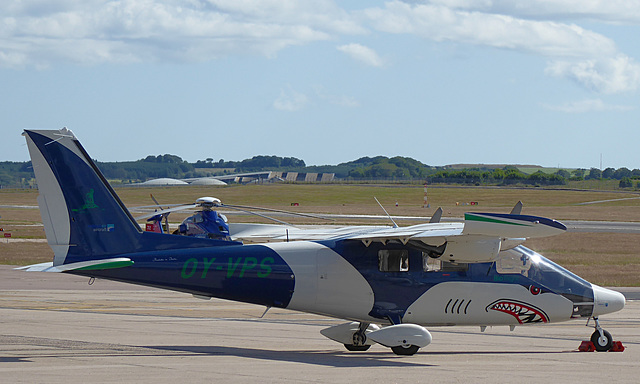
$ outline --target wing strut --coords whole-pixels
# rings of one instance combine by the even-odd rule
[[[393,224],[393,226],[394,228],[398,228],[398,226],[397,224],[392,218],[387,211],[383,206],[374,195],[375,202],[376,201],[381,208],[385,213],[389,219],[390,219]]]

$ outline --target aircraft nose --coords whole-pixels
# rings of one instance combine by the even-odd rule
[[[600,315],[616,312],[622,310],[625,305],[625,297],[621,293],[595,285],[593,285],[594,297],[594,305],[593,316],[596,317]]]

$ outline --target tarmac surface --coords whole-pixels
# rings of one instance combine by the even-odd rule
[[[100,280],[88,286],[88,279],[65,274],[16,272],[10,266],[0,266],[0,383],[171,383],[212,382],[267,383],[274,382],[391,383],[395,382],[500,383],[568,382],[591,383],[637,383],[640,379],[640,311],[639,290],[632,288],[621,289],[629,299],[624,311],[600,318],[602,326],[625,345],[625,352],[576,352],[581,340],[587,340],[593,331],[583,319],[563,323],[518,327],[511,333],[508,327],[492,327],[481,333],[478,327],[432,328],[433,342],[413,356],[396,356],[387,348],[375,344],[368,352],[348,352],[340,345],[321,336],[319,330],[345,321],[289,311],[272,309],[260,320],[265,308],[221,300],[199,300],[189,295]]]

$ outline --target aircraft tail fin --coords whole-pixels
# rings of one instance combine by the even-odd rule
[[[54,251],[53,266],[107,258],[114,255],[132,252],[138,247],[141,229],[85,150],[70,130],[64,128],[60,130],[25,130],[24,134],[26,138],[39,190],[38,202],[48,242]]]

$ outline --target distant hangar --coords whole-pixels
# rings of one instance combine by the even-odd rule
[[[202,177],[183,179],[161,178],[148,180],[142,183],[136,184],[142,186],[168,186],[191,185],[200,185],[198,186],[209,185],[213,186],[220,185],[226,185],[230,183],[238,183],[245,184],[250,183],[273,182],[296,182],[319,183],[328,183],[335,180],[335,173],[321,173],[289,172],[262,171],[264,172],[257,172],[227,175]]]

